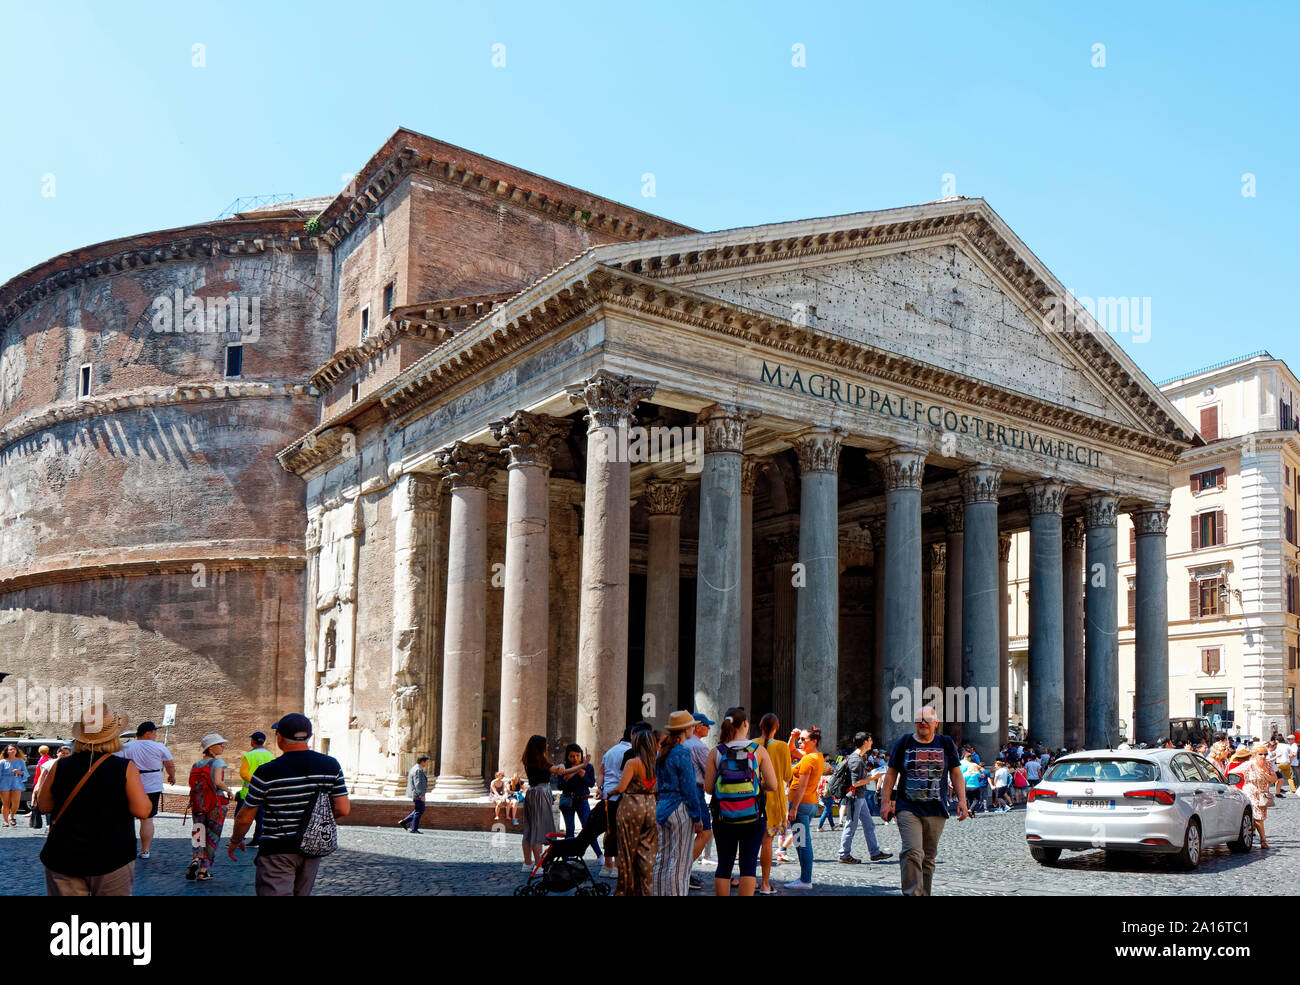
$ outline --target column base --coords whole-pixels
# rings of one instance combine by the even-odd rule
[[[445,775],[437,777],[430,790],[430,794],[435,798],[441,800],[465,800],[483,798],[487,797],[487,787],[482,777],[478,776],[464,776]]]

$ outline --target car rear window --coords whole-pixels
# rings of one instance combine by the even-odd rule
[[[1141,782],[1155,781],[1158,777],[1158,765],[1144,760],[1115,758],[1088,758],[1057,762],[1050,767],[1044,779],[1048,781],[1064,782],[1082,781]]]

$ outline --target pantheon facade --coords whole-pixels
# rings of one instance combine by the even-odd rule
[[[391,790],[421,752],[435,757],[434,796],[476,797],[496,768],[517,773],[525,740],[536,732],[600,755],[632,720],[688,707],[714,716],[736,703],[835,739],[866,727],[883,743],[908,730],[917,700],[939,694],[951,729],[988,756],[1007,730],[1007,545],[1016,531],[1030,532],[1029,698],[1036,735],[1051,745],[1111,745],[1119,731],[1117,515],[1136,523],[1138,734],[1159,734],[1168,715],[1167,514],[1170,466],[1201,438],[984,200],[958,198],[898,209],[702,233],[408,131],[398,131],[339,196],[153,237],[146,245],[169,275],[144,289],[110,291],[112,279],[140,272],[114,249],[74,258],[83,277],[70,281],[59,257],[0,289],[5,328],[0,449],[11,490],[5,524],[24,538],[0,557],[0,634],[37,673],[56,666],[19,622],[74,637],[94,619],[114,620],[101,666],[131,686],[174,667],[203,727],[237,702],[251,724],[298,702],[316,722],[316,744],[339,758],[360,789]],[[215,339],[190,351],[164,345],[144,314],[160,288],[259,295],[267,324],[236,367]],[[144,513],[145,541],[133,556],[85,531],[50,531],[69,477],[115,451]],[[10,412],[45,333],[72,333],[60,290],[99,303],[97,330],[124,390],[86,408],[78,357],[52,365],[49,392]],[[233,660],[220,643],[220,598],[192,594],[181,620],[173,582],[199,553],[251,603],[224,609],[253,651]],[[129,440],[145,406],[165,407],[174,437],[201,420],[214,445]],[[232,525],[204,499],[216,476],[239,514]],[[46,481],[65,448],[80,457],[59,493]],[[141,652],[141,639],[164,612],[170,644]],[[159,451],[183,463],[170,487],[155,481]]]

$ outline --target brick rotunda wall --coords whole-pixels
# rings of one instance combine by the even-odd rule
[[[170,741],[183,779],[204,732],[220,731],[242,750],[249,733],[302,706],[305,486],[279,466],[274,453],[317,423],[316,399],[305,383],[333,349],[330,254],[289,245],[282,224],[236,222],[237,234],[219,224],[105,244],[51,261],[0,289],[8,302],[19,284],[54,286],[0,327],[0,671],[44,687],[104,688],[104,698],[135,721],[160,718],[167,702],[179,705]],[[179,290],[181,329],[186,299],[201,298],[207,332],[157,332],[160,297],[174,309]],[[214,299],[258,302],[258,322],[224,333],[205,319]],[[168,247],[148,264],[138,260],[151,241],[191,243],[191,255],[176,259]],[[67,274],[95,255],[136,258],[78,278]],[[243,342],[241,376],[225,379],[226,345]],[[40,731],[68,736],[70,723],[32,718],[25,722]],[[246,254],[229,255],[233,235],[267,238]],[[80,367],[93,367],[90,396],[78,395]]]

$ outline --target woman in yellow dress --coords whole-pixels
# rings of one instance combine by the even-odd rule
[[[773,858],[773,839],[786,829],[788,813],[787,791],[793,778],[793,772],[789,745],[785,741],[773,739],[780,725],[778,717],[772,713],[768,713],[759,721],[762,734],[761,744],[768,754],[777,778],[777,789],[766,793],[766,808],[767,826],[760,855],[761,871],[761,881],[757,891],[759,895],[774,895],[776,891],[771,885],[770,876]]]

